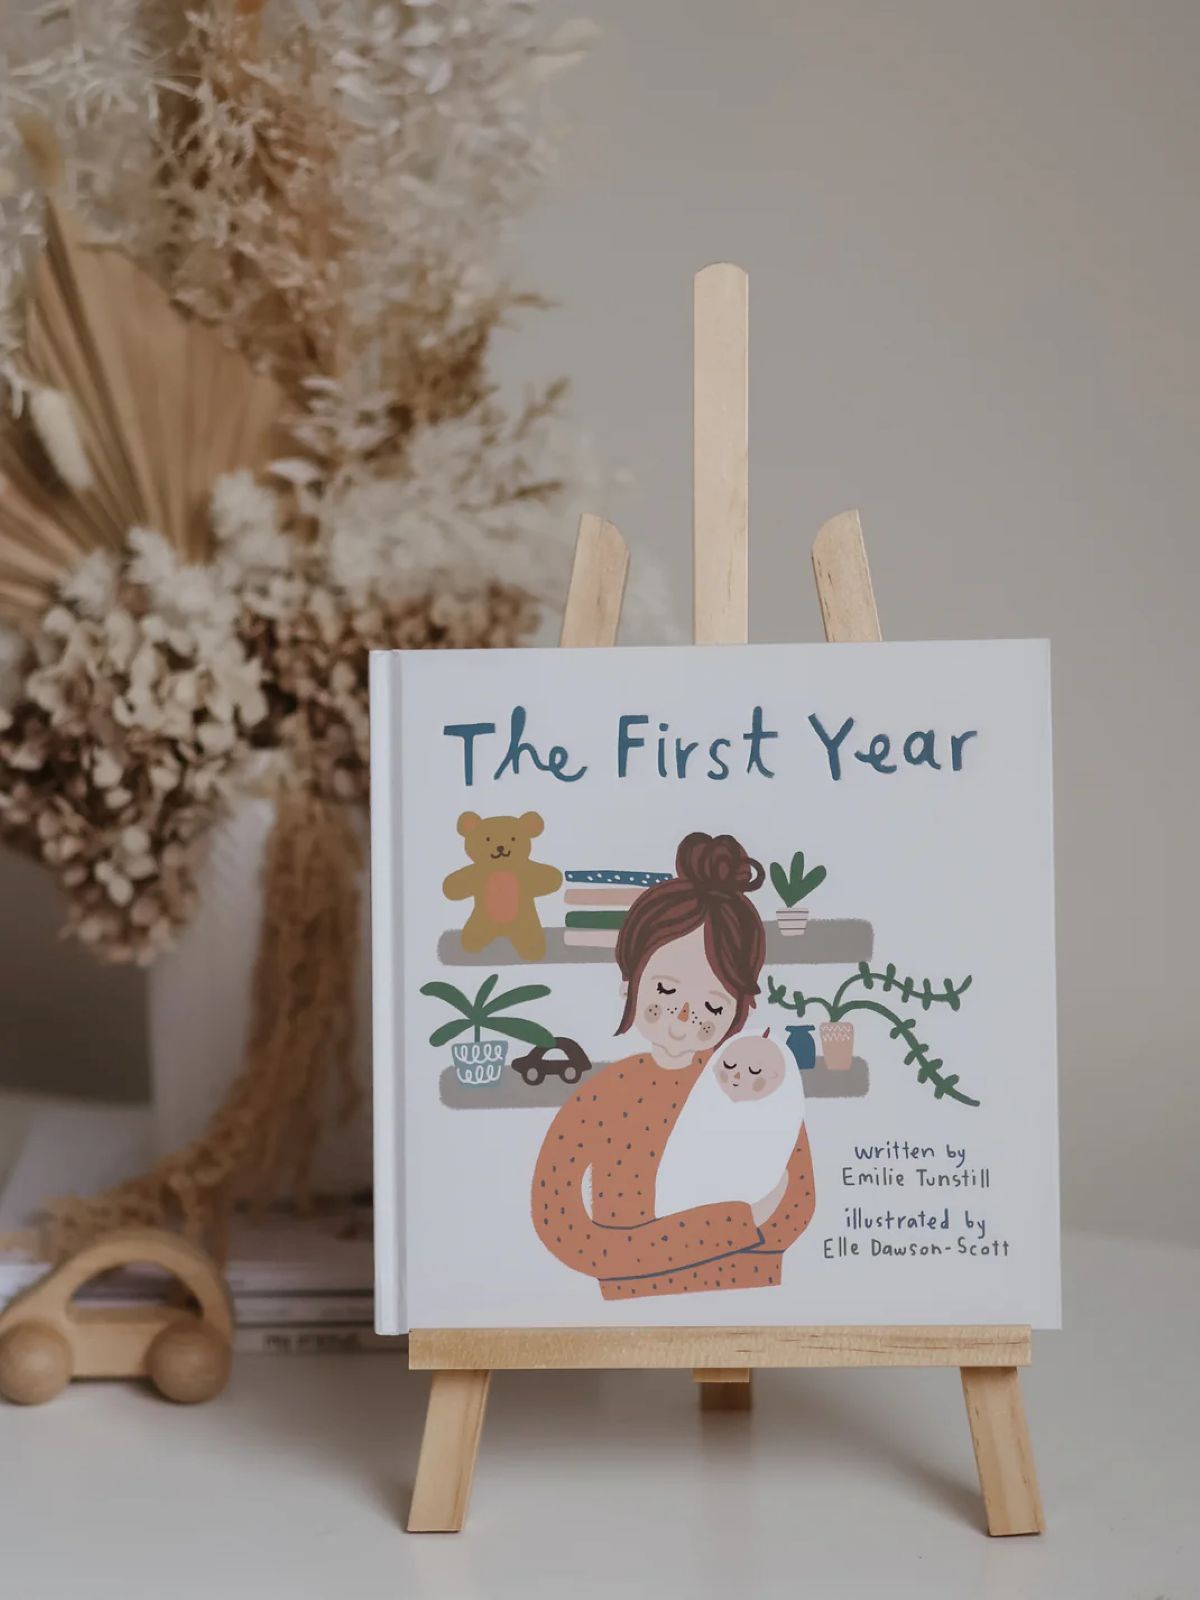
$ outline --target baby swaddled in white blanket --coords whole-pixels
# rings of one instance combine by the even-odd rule
[[[805,1099],[802,1075],[785,1051],[769,1037],[770,1029],[760,1034],[743,1034],[725,1042],[711,1057],[688,1097],[667,1143],[657,1175],[655,1214],[660,1217],[695,1206],[728,1200],[742,1200],[754,1205],[781,1181],[805,1120]]]

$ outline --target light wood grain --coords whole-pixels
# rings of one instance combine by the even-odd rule
[[[571,576],[560,636],[560,647],[613,646],[616,642],[629,564],[629,552],[624,539],[615,526],[599,516],[584,513],[580,521]]]
[[[1025,1326],[796,1328],[792,1327],[705,1328],[681,1326],[656,1328],[412,1330],[408,1356],[411,1368],[427,1370],[599,1368],[685,1368],[1011,1367],[1030,1363],[1030,1330]]]
[[[812,563],[827,642],[879,642],[882,638],[860,519],[857,511],[849,511],[833,518],[822,527],[812,544]]]
[[[232,1301],[213,1261],[178,1235],[159,1229],[131,1227],[114,1230],[80,1251],[12,1301],[0,1317],[0,1393],[29,1404],[48,1400],[71,1378],[149,1376],[168,1398],[191,1401],[210,1398],[222,1388],[228,1374],[233,1328]],[[199,1306],[199,1314],[170,1303],[111,1308],[76,1305],[72,1298],[85,1283],[101,1273],[130,1265],[160,1266],[183,1284]],[[27,1380],[52,1349],[61,1382],[52,1388]]]
[[[431,1387],[414,1491],[407,1526],[409,1532],[456,1532],[462,1529],[467,1511],[489,1387],[490,1371],[435,1371]]]
[[[748,276],[742,268],[724,263],[708,266],[696,275],[694,285],[693,637],[696,644],[745,643],[748,637]]]
[[[749,1368],[693,1368],[693,1378],[698,1385],[701,1410],[708,1412],[750,1411],[753,1406],[753,1391],[752,1374]]]
[[[961,1376],[989,1535],[1000,1536],[1041,1533],[1045,1527],[1043,1509],[1023,1405],[1019,1374],[1015,1367],[975,1367],[964,1365]]]

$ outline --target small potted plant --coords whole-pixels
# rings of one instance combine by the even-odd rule
[[[547,985],[535,984],[522,986],[492,997],[500,975],[492,974],[482,982],[473,999],[451,984],[435,980],[422,986],[420,993],[443,1001],[460,1014],[436,1028],[429,1038],[431,1046],[440,1047],[471,1029],[473,1038],[452,1044],[451,1056],[458,1081],[465,1086],[486,1086],[496,1083],[503,1074],[511,1038],[546,1049],[554,1046],[554,1035],[541,1024],[520,1016],[503,1014],[508,1008],[546,997],[551,993]],[[503,1036],[494,1040],[484,1040],[484,1031]]]
[[[831,1071],[845,1071],[853,1065],[854,1025],[846,1020],[851,1013],[873,1014],[888,1024],[888,1037],[903,1044],[905,1065],[916,1065],[918,1082],[930,1084],[936,1099],[947,1097],[975,1108],[981,1103],[960,1088],[958,1073],[944,1073],[942,1058],[933,1056],[930,1047],[917,1035],[915,1018],[905,1013],[918,1007],[927,1013],[939,1005],[957,1013],[973,980],[970,974],[957,983],[946,977],[937,988],[931,979],[901,975],[893,962],[878,970],[862,960],[855,971],[842,982],[830,998],[793,989],[767,975],[767,1004],[776,1005],[802,1019],[815,1007],[827,1015],[820,1028],[824,1065]],[[806,1065],[795,1038],[796,1025],[787,1025],[788,1040],[800,1066]],[[802,1046],[805,1057],[811,1048],[811,1028],[804,1026],[808,1041]],[[898,1000],[891,1002],[878,998],[896,993]],[[858,991],[877,991],[868,997]]]
[[[804,852],[798,850],[792,857],[790,869],[786,870],[780,862],[772,862],[770,869],[771,881],[782,903],[777,913],[777,923],[782,934],[792,936],[802,935],[806,930],[809,918],[809,908],[802,902],[826,879],[826,867],[817,865],[806,871]]]
[[[854,1024],[846,1021],[826,1021],[819,1026],[824,1064],[828,1070],[839,1071],[849,1070],[853,1063],[854,1041]]]

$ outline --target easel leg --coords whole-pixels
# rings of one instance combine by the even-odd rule
[[[1020,1388],[1019,1368],[1011,1367],[960,1368],[989,1535],[1000,1536],[1044,1532],[1044,1516]]]
[[[434,1371],[414,1490],[407,1527],[410,1533],[461,1531],[469,1500],[491,1373],[487,1371]]]
[[[693,1368],[693,1378],[700,1387],[701,1409],[707,1411],[745,1411],[752,1409],[753,1393],[750,1369],[734,1368]]]

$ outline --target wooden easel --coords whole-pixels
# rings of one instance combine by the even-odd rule
[[[759,1328],[680,1328],[435,1330],[415,1328],[410,1334],[409,1368],[432,1371],[433,1378],[408,1527],[410,1532],[459,1531],[465,1519],[490,1377],[494,1370],[585,1368],[691,1368],[705,1406],[743,1409],[751,1404],[751,1372],[756,1368],[881,1367],[958,1367],[961,1377],[989,1535],[1041,1533],[1044,1523],[1017,1370],[1032,1359],[1028,1326]],[[695,279],[694,376],[694,638],[697,643],[746,643],[748,634],[747,540],[748,536],[748,278],[739,267],[721,263],[704,269]],[[565,647],[614,645],[630,557],[617,528],[597,517],[584,516],[581,522],[560,644]],[[813,544],[812,557],[826,640],[871,643],[881,637],[858,513],[846,512],[824,525]]]

